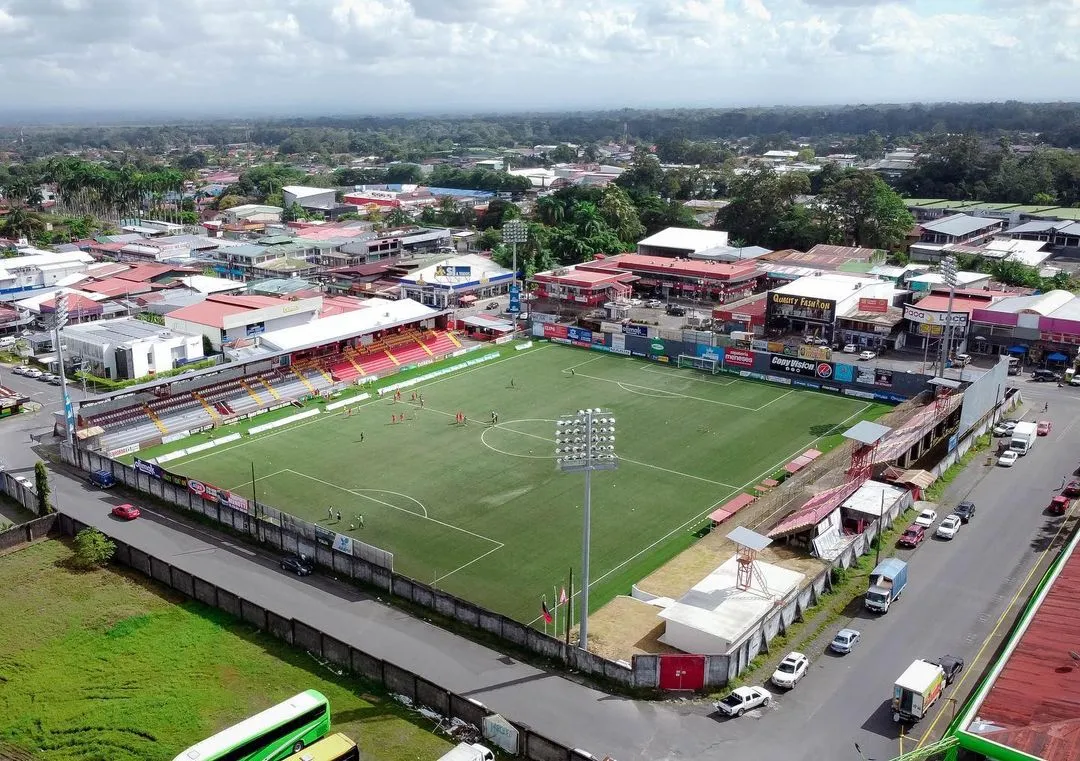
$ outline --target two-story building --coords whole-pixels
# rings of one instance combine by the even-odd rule
[[[161,326],[133,318],[119,318],[66,326],[62,331],[66,352],[65,359],[70,367],[79,366],[98,376],[113,379],[126,379],[139,378],[170,370],[204,358],[202,336],[182,334]]]
[[[946,255],[944,248],[961,244],[980,245],[989,241],[1002,232],[1004,222],[1000,219],[970,216],[965,214],[956,214],[921,224],[920,240],[909,247],[909,254],[914,261],[938,262]]]

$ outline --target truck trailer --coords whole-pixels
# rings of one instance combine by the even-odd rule
[[[895,683],[892,701],[893,721],[913,723],[923,718],[941,695],[946,683],[946,675],[941,666],[935,662],[920,659],[913,662]]]
[[[1026,455],[1034,446],[1037,440],[1037,424],[1034,422],[1021,422],[1016,424],[1013,430],[1009,448],[1021,455]]]
[[[897,558],[889,558],[878,564],[873,570],[869,578],[869,588],[864,597],[864,604],[867,609],[884,614],[888,612],[890,605],[900,596],[907,584],[907,563]]]

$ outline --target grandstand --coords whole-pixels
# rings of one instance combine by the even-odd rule
[[[251,414],[343,389],[346,385],[369,382],[405,367],[436,360],[461,349],[463,343],[453,332],[435,327],[435,319],[411,322],[316,346],[308,346],[127,389],[107,399],[85,402],[79,410],[78,427],[101,432],[83,444],[115,455],[170,440],[187,432],[204,430],[229,423]]]

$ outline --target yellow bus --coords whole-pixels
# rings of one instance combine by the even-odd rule
[[[284,760],[285,761],[360,761],[360,754],[355,742],[341,732],[328,736]]]

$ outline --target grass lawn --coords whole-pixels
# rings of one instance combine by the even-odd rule
[[[308,656],[214,610],[173,596],[133,575],[107,570],[84,573],[68,570],[69,546],[58,541],[45,541],[0,557],[0,610],[4,610],[4,625],[0,631],[0,758],[6,743],[45,761],[169,761],[188,746],[237,721],[311,687],[326,694],[332,706],[332,731],[343,731],[359,743],[364,758],[380,761],[430,761],[450,749],[450,740],[430,734],[430,722],[408,712],[373,687],[351,679],[334,676]]]
[[[251,465],[256,467],[258,500],[395,553],[395,570],[526,622],[536,620],[542,594],[552,601],[553,587],[563,586],[571,565],[579,572],[583,475],[560,475],[553,463],[555,418],[584,407],[607,407],[616,414],[620,469],[593,476],[592,576],[597,607],[688,545],[688,535],[713,507],[767,476],[812,445],[826,450],[840,441],[838,432],[860,420],[881,416],[888,408],[858,400],[547,344],[522,351],[503,351],[502,358],[415,387],[424,397],[424,409],[412,402],[410,389],[397,404],[390,397],[369,400],[350,418],[338,411],[166,464],[172,470],[251,497]],[[326,518],[329,506],[342,513],[341,523]],[[357,513],[364,517],[364,528],[349,529]],[[468,425],[455,424],[456,412],[466,413]],[[499,425],[489,425],[491,410],[498,411]],[[391,423],[391,416],[405,413],[405,423]]]

